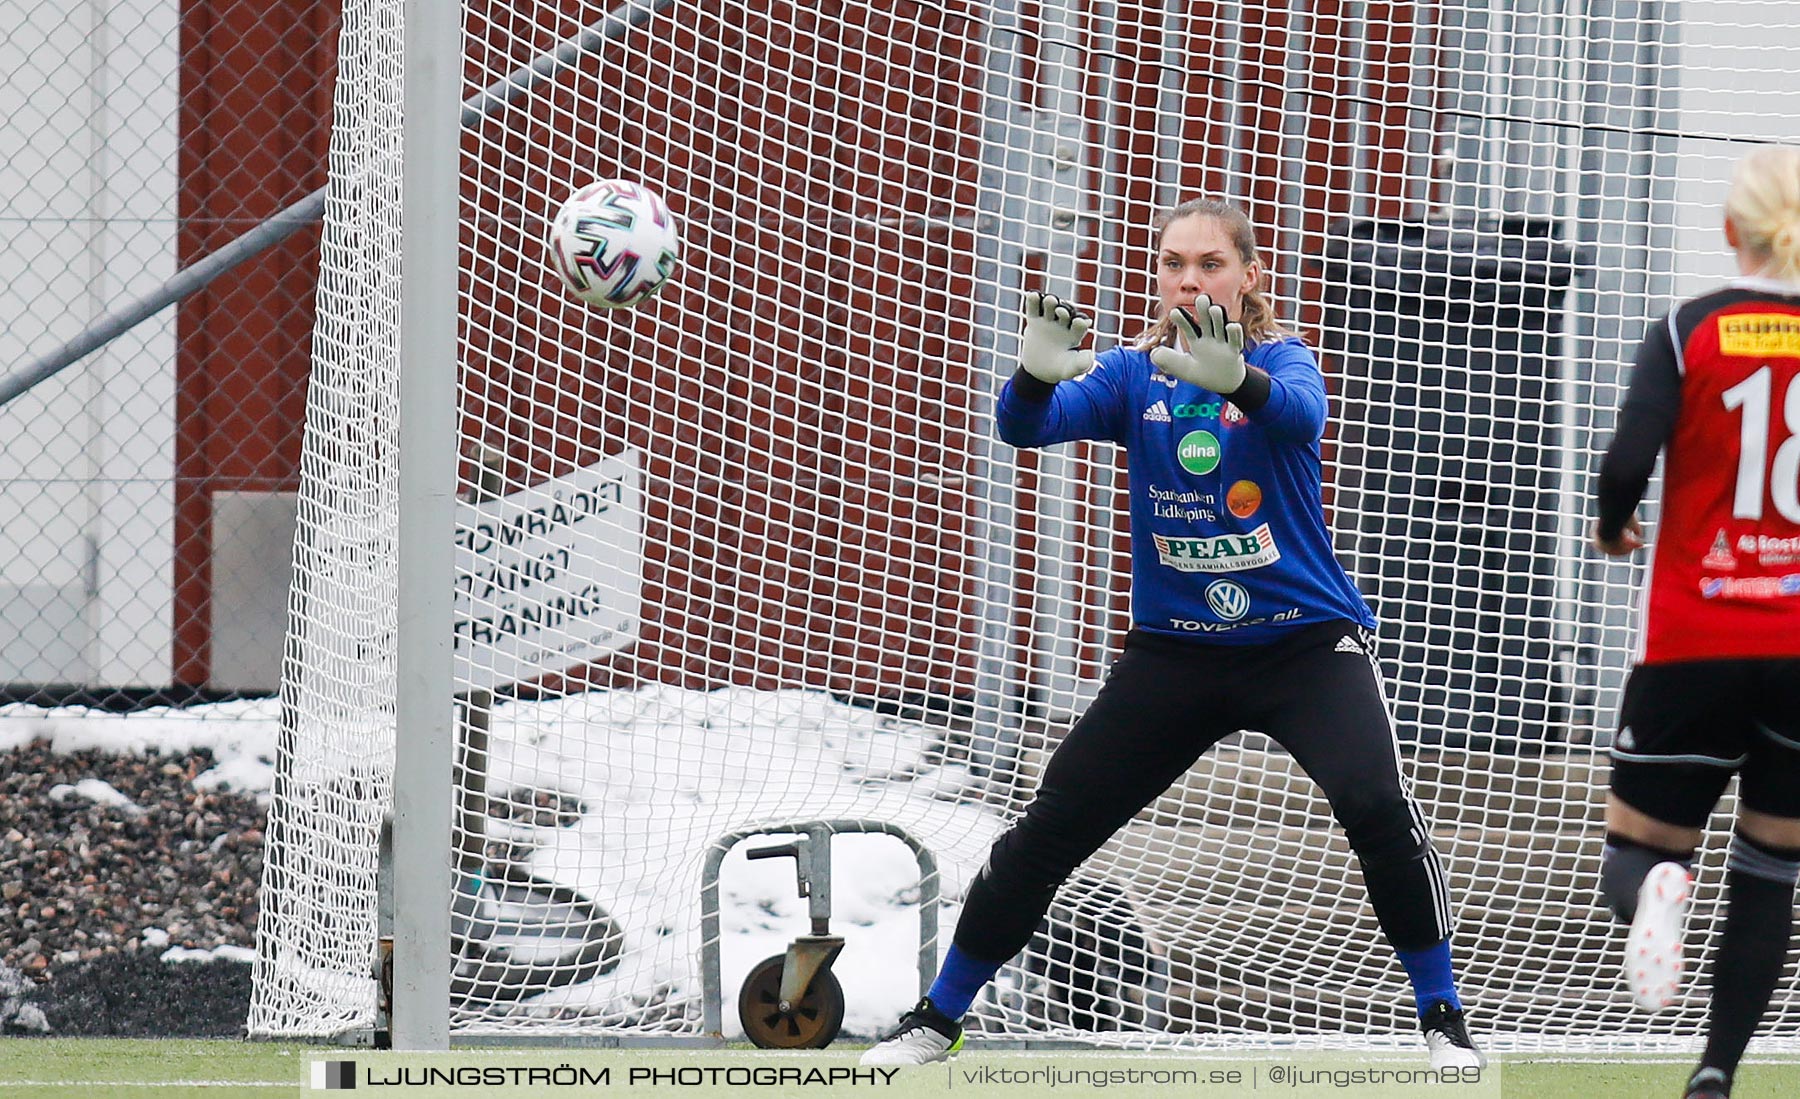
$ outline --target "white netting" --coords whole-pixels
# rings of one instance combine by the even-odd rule
[[[1122,456],[1100,444],[1021,453],[991,442],[991,395],[1014,366],[1019,288],[1042,283],[1083,302],[1106,345],[1139,333],[1150,313],[1154,214],[1200,192],[1237,198],[1259,223],[1278,308],[1320,348],[1333,401],[1325,490],[1341,556],[1375,606],[1406,759],[1453,877],[1464,997],[1499,1043],[1572,1047],[1687,1041],[1702,1024],[1706,983],[1654,1021],[1630,1011],[1613,960],[1621,942],[1595,897],[1606,754],[1630,644],[1638,572],[1582,553],[1590,475],[1644,321],[1730,271],[1716,216],[1731,166],[1754,142],[1788,139],[1800,108],[1800,5],[1780,2],[1360,5],[1083,3],[514,3],[467,4],[466,96],[474,97],[573,40],[582,44],[464,114],[460,663],[469,726],[488,730],[455,858],[490,882],[459,928],[512,946],[459,969],[457,1027],[466,1032],[699,1033],[703,1020],[701,862],[713,838],[757,824],[854,817],[898,823],[937,853],[952,901],[1099,680],[1128,623]],[[328,1034],[372,1021],[376,816],[389,779],[398,163],[397,2],[347,4],[298,567],[254,1032]],[[977,1028],[1016,1036],[1108,1033],[1112,1041],[1403,1040],[1416,1028],[1405,979],[1380,938],[1352,860],[1313,785],[1259,736],[1218,748],[1079,873],[1035,946],[976,1007]],[[682,220],[685,264],[661,296],[632,311],[592,312],[561,293],[542,253],[547,220],[574,185],[615,176],[650,184]],[[555,936],[494,923],[505,881],[579,914]],[[1723,831],[1715,826],[1700,870],[1694,941],[1717,926]],[[885,859],[840,860],[837,890],[872,880],[906,901]],[[1768,1024],[1784,1040],[1800,1032],[1800,1004],[1784,991]],[[513,690],[521,659],[551,672]],[[1190,683],[1196,706],[1231,685]]]
[[[309,380],[288,633],[282,673],[280,753],[270,808],[251,1027],[253,1032],[337,1033],[367,1024],[377,1008],[372,973],[381,820],[392,793],[397,567],[397,468],[400,301],[401,27],[397,6],[380,5],[347,15],[340,51],[312,373]]]

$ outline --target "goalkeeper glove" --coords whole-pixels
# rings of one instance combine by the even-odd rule
[[[1244,384],[1247,368],[1243,354],[1244,336],[1242,325],[1235,322],[1227,323],[1223,308],[1213,303],[1206,294],[1196,297],[1193,314],[1178,308],[1172,318],[1182,346],[1155,347],[1150,353],[1151,362],[1166,375],[1203,387],[1222,396],[1229,396]]]
[[[1054,296],[1035,291],[1024,294],[1023,307],[1025,321],[1019,357],[1021,367],[1039,380],[1052,385],[1081,376],[1093,366],[1094,354],[1091,350],[1076,350],[1091,328],[1091,322]]]

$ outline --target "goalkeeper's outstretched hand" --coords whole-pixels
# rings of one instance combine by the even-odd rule
[[[1087,372],[1093,366],[1094,354],[1091,350],[1077,350],[1091,327],[1091,321],[1054,296],[1035,291],[1025,293],[1023,301],[1024,327],[1020,352],[1020,366],[1042,382],[1054,384],[1075,378]]]
[[[1213,303],[1207,295],[1200,295],[1195,300],[1192,314],[1186,309],[1177,309],[1172,321],[1183,345],[1154,348],[1150,353],[1151,362],[1166,375],[1200,386],[1220,395],[1229,395],[1243,385],[1247,369],[1243,355],[1244,335],[1242,324],[1227,321],[1223,307]]]

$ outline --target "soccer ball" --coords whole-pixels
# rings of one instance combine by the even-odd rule
[[[583,301],[608,309],[634,306],[657,292],[678,265],[680,244],[677,223],[664,201],[653,190],[626,180],[605,180],[584,185],[569,197],[551,223],[548,241],[551,264],[568,290]]]

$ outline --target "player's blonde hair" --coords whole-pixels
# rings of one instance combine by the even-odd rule
[[[1181,203],[1157,219],[1159,253],[1163,234],[1173,222],[1196,216],[1211,217],[1225,230],[1245,266],[1260,263],[1254,227],[1247,215],[1233,203],[1224,200],[1197,198]],[[1269,342],[1291,335],[1278,322],[1265,290],[1268,276],[1264,267],[1256,283],[1244,296],[1238,321],[1242,324],[1247,345]],[[1164,314],[1137,340],[1136,347],[1145,350],[1174,343],[1174,328],[1172,316]]]
[[[1739,165],[1724,210],[1737,229],[1739,250],[1761,261],[1759,274],[1782,281],[1800,283],[1800,146],[1765,146],[1745,156]]]

